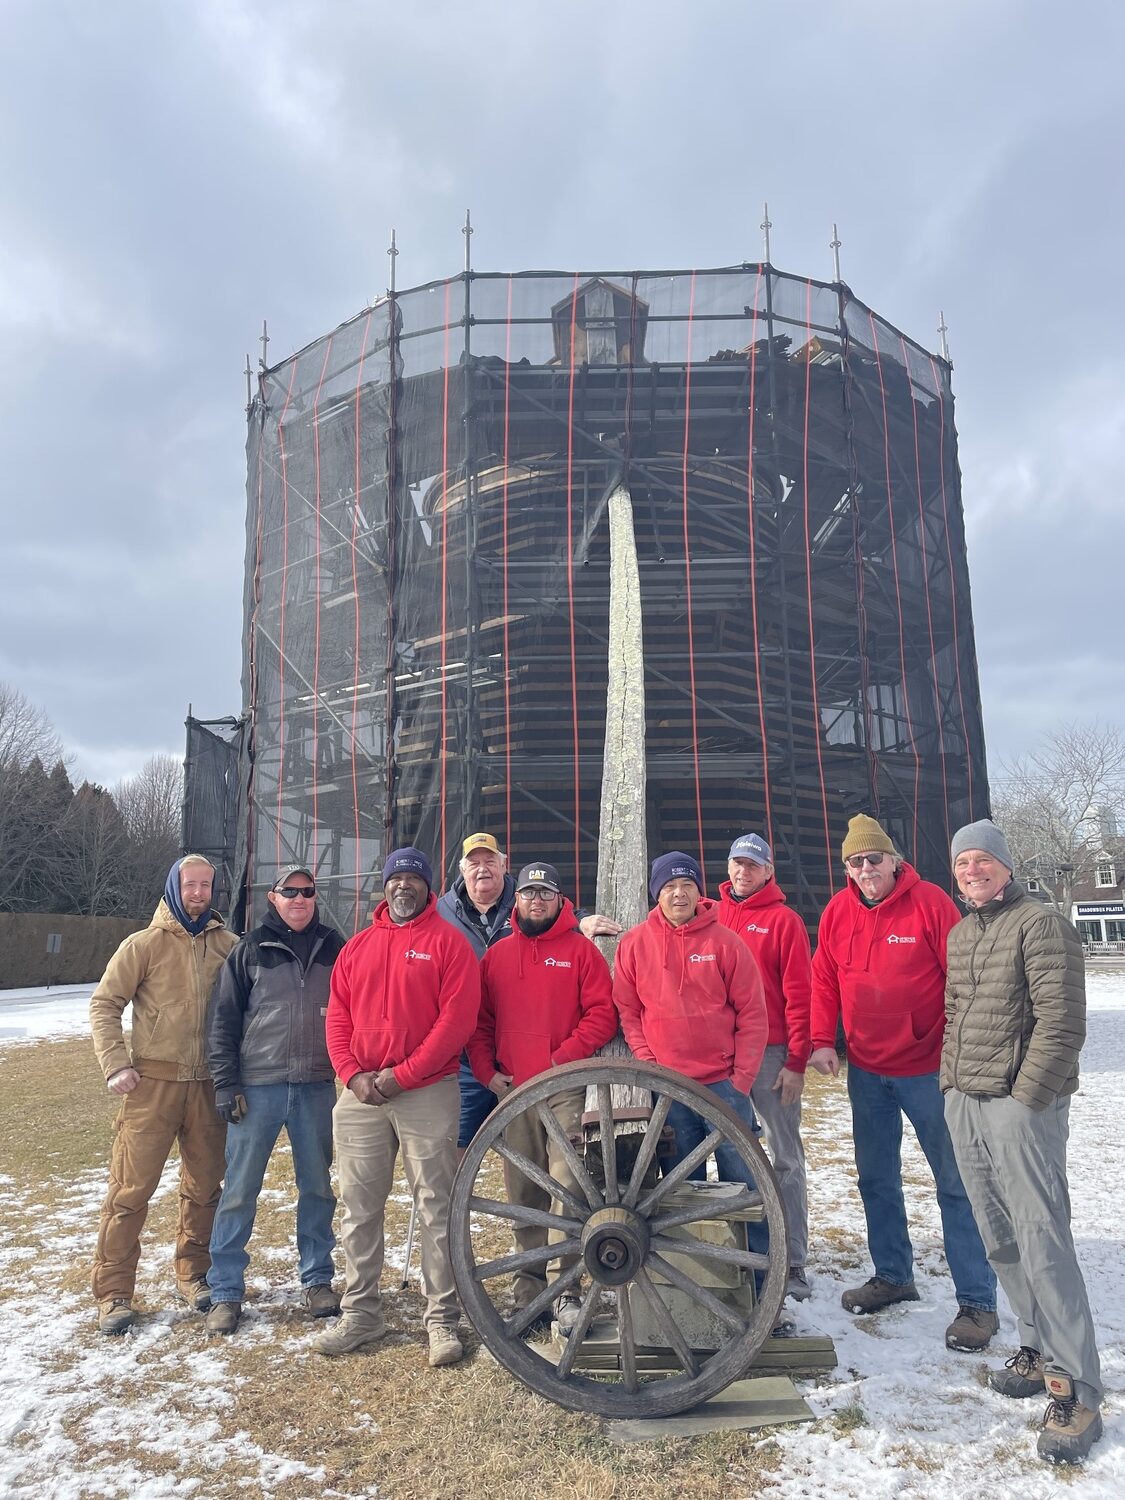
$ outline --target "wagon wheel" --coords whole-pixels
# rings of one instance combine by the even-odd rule
[[[664,1416],[683,1411],[714,1396],[745,1373],[772,1330],[786,1291],[788,1254],[786,1224],[775,1176],[757,1140],[711,1090],[671,1070],[638,1061],[592,1059],[552,1069],[511,1091],[480,1127],[457,1173],[452,1193],[449,1236],[452,1264],[463,1307],[484,1343],[503,1366],[531,1389],[565,1407],[612,1417]],[[668,1252],[684,1254],[684,1241],[668,1236],[673,1227],[717,1216],[713,1205],[669,1209],[664,1199],[723,1142],[731,1144],[750,1167],[764,1206],[771,1247],[769,1255],[692,1240],[690,1255],[765,1273],[757,1303],[748,1315],[728,1306],[666,1259]],[[654,1107],[631,1172],[619,1181],[615,1151],[603,1151],[604,1185],[596,1183],[546,1104],[558,1092],[595,1085],[602,1142],[614,1139],[610,1087],[616,1083],[652,1091]],[[580,1189],[577,1197],[505,1143],[503,1131],[518,1116],[533,1110],[563,1153]],[[607,1289],[616,1296],[622,1371],[594,1378],[574,1371],[576,1355]],[[710,1133],[684,1160],[652,1186],[644,1186],[672,1102],[684,1104],[705,1119]],[[475,1182],[491,1150],[550,1193],[561,1213],[541,1211],[478,1195]],[[478,1262],[471,1233],[471,1217],[560,1230],[565,1237],[540,1248]],[[585,1274],[579,1319],[556,1366],[520,1336],[564,1291],[575,1290]],[[653,1272],[694,1299],[722,1325],[725,1342],[711,1355],[693,1351],[653,1283]],[[639,1377],[629,1295],[642,1297],[681,1368],[681,1374],[648,1380]],[[521,1269],[543,1268],[561,1253],[577,1254],[578,1260],[524,1308],[513,1313],[498,1307],[487,1284]]]

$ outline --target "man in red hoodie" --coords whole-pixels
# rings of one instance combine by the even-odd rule
[[[875,819],[861,815],[851,818],[842,850],[847,882],[822,913],[814,959],[810,1064],[823,1074],[839,1075],[835,1037],[841,1017],[848,1050],[847,1079],[859,1189],[866,1217],[869,1249],[876,1273],[862,1286],[844,1291],[841,1304],[852,1313],[873,1313],[897,1302],[918,1301],[902,1186],[901,1143],[904,1113],[911,1122],[934,1175],[946,1256],[957,1294],[958,1314],[945,1333],[948,1347],[973,1352],[984,1349],[997,1330],[996,1283],[960,1177],[945,1120],[938,1076],[945,1020],[946,942],[961,916],[948,894],[919,878]]]
[[[775,879],[771,847],[759,834],[749,833],[735,840],[730,849],[727,880],[719,887],[719,923],[740,935],[753,953],[762,978],[769,1029],[764,1059],[751,1091],[751,1101],[764,1126],[789,1228],[789,1296],[799,1302],[811,1296],[805,1270],[808,1240],[808,1211],[805,1158],[800,1134],[801,1098],[810,1046],[811,957],[808,936],[802,919],[791,909]]]
[[[616,953],[613,992],[625,1038],[636,1057],[671,1068],[708,1086],[753,1132],[759,1129],[749,1097],[765,1052],[768,1028],[761,975],[747,945],[718,921],[718,903],[703,897],[703,875],[699,863],[689,854],[674,850],[653,861],[649,891],[656,904],[646,920],[623,935]],[[676,1141],[669,1168],[683,1160],[711,1129],[698,1113],[674,1102],[667,1117]],[[733,1147],[723,1143],[716,1152],[720,1179],[757,1188],[750,1169]],[[765,1254],[769,1243],[765,1224],[748,1224],[749,1248]]]
[[[617,1033],[609,967],[595,945],[582,935],[572,903],[562,895],[556,868],[543,862],[527,865],[518,874],[510,940],[489,948],[481,964],[482,993],[479,1023],[467,1049],[475,1077],[501,1099],[510,1089],[551,1068],[590,1057]],[[581,1199],[580,1190],[562,1154],[534,1113],[528,1110],[505,1129],[505,1141]],[[585,1089],[562,1090],[547,1101],[566,1134],[580,1135]],[[541,1211],[550,1210],[550,1196],[513,1167],[508,1171],[508,1195],[511,1202]],[[546,1263],[539,1269],[529,1268],[513,1277],[516,1307],[526,1307],[544,1290],[548,1279]],[[537,1227],[521,1226],[513,1230],[517,1251],[536,1249],[561,1236]],[[569,1333],[579,1318],[580,1299],[569,1292],[558,1299],[555,1313],[561,1332]],[[561,1271],[573,1258],[557,1263]]]
[[[326,1024],[328,1051],[344,1089],[334,1110],[334,1137],[343,1215],[341,1234],[346,1269],[340,1321],[316,1340],[312,1348],[327,1357],[347,1353],[379,1340],[386,1332],[379,1287],[384,1257],[384,1210],[400,1149],[406,1178],[417,1208],[430,1366],[455,1364],[464,1353],[456,1331],[460,1310],[448,1252],[448,1211],[457,1158],[459,1056],[476,1024],[480,992],[478,964],[470,944],[437,914],[429,859],[416,848],[394,850],[383,869],[384,896],[369,927],[347,941],[333,968]]]

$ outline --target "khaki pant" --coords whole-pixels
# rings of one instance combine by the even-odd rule
[[[514,1119],[504,1132],[505,1143],[544,1170],[582,1202],[584,1198],[559,1147],[549,1136],[534,1111],[530,1110]],[[546,1264],[541,1273],[529,1270],[513,1275],[513,1295],[517,1307],[525,1307],[545,1289],[548,1279],[553,1280],[578,1258],[572,1254]],[[508,1163],[505,1172],[509,1201],[520,1206],[551,1212],[552,1201],[546,1192]],[[548,1104],[565,1133],[571,1137],[580,1136],[585,1099],[585,1089],[560,1092],[549,1099]],[[534,1249],[564,1238],[562,1231],[535,1226],[514,1226],[513,1235],[518,1252]],[[553,1211],[562,1212],[557,1203]]]
[[[182,1082],[142,1076],[133,1092],[124,1096],[115,1121],[108,1193],[103,1203],[92,1278],[93,1293],[97,1301],[133,1297],[143,1228],[149,1204],[174,1144],[178,1142],[181,1161],[179,1218],[174,1261],[176,1280],[183,1281],[205,1276],[210,1266],[208,1247],[224,1169],[225,1124],[217,1117],[211,1080]]]
[[[457,1164],[459,1092],[456,1076],[420,1089],[408,1090],[382,1106],[364,1105],[346,1088],[335,1105],[333,1126],[342,1213],[340,1240],[345,1256],[345,1288],[340,1309],[362,1326],[378,1325],[381,1315],[379,1284],[384,1262],[384,1208],[393,1180],[396,1159],[401,1149],[405,1177],[417,1208],[422,1284],[426,1299],[425,1326],[456,1328],[460,1309],[447,1247],[450,1195]]]

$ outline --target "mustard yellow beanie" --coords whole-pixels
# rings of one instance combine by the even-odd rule
[[[881,826],[874,818],[861,814],[850,818],[847,834],[842,844],[842,857],[844,861],[857,853],[880,851],[893,854],[895,852],[893,843]]]

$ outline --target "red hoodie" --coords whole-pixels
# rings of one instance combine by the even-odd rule
[[[768,1029],[761,976],[747,945],[718,922],[716,901],[702,898],[691,921],[678,927],[669,924],[657,906],[642,923],[623,935],[616,954],[613,994],[626,1040],[638,1059],[656,1062],[707,1084],[730,1079],[741,1092],[748,1094],[761,1065]]]
[[[400,926],[391,920],[385,900],[378,905],[370,927],[352,937],[343,948],[332,971],[326,1030],[328,1049],[336,1073],[345,1086],[356,1073],[391,1068],[402,1089],[420,1088],[457,1073],[460,1054],[476,1023],[480,995],[479,964],[468,940],[439,916],[432,892],[422,913]]]
[[[945,1021],[944,1000],[947,934],[962,918],[951,898],[936,885],[922,881],[910,864],[903,864],[892,892],[872,908],[863,901],[853,880],[831,899],[821,918],[813,967],[811,1038],[813,1049],[835,1046],[840,1013],[851,1061],[864,1070],[887,1076],[913,1076],[938,1071]]]
[[[730,880],[720,885],[718,919],[723,926],[737,933],[747,943],[757,962],[762,979],[769,1027],[768,1045],[786,1045],[787,1053],[783,1066],[792,1072],[804,1073],[810,1051],[811,958],[808,934],[800,917],[787,906],[785,895],[772,877],[762,888],[740,902],[734,898]]]
[[[478,1026],[467,1048],[475,1076],[487,1087],[496,1071],[511,1075],[515,1086],[552,1067],[589,1057],[617,1033],[609,967],[596,946],[578,931],[573,905],[564,898],[558,918],[547,931],[533,938],[525,935],[513,919],[510,939],[490,947],[481,962],[481,1006]]]

